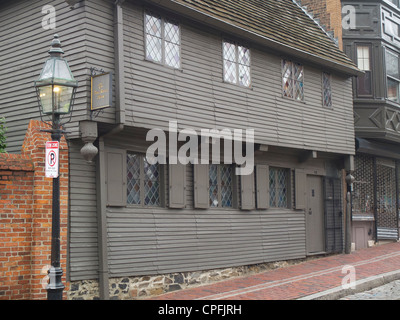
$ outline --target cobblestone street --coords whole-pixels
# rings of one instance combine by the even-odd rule
[[[382,286],[363,292],[341,298],[340,300],[400,300],[400,280],[397,280]]]

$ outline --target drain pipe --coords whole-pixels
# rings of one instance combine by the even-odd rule
[[[125,67],[124,62],[124,52],[123,29],[123,12],[122,5],[125,0],[118,0],[115,2],[114,17],[114,25],[115,57],[114,55],[115,63],[115,69],[116,105],[116,123],[121,124],[125,124],[125,86],[124,71]]]
[[[107,223],[106,200],[107,194],[105,176],[106,169],[105,138],[119,133],[124,129],[125,119],[125,94],[124,63],[123,50],[124,46],[123,37],[123,15],[122,4],[125,0],[117,0],[114,4],[114,42],[115,52],[114,56],[115,62],[115,85],[116,107],[116,121],[117,125],[109,132],[99,137],[99,151],[96,176],[97,194],[98,228],[98,243],[99,265],[99,292],[101,300],[110,300],[109,279],[108,257],[107,234]]]

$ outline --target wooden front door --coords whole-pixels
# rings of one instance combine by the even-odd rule
[[[306,217],[306,246],[307,254],[313,254],[320,253],[325,251],[324,226],[324,216],[323,193],[323,182],[321,176],[313,176],[309,175],[307,178],[307,200]]]

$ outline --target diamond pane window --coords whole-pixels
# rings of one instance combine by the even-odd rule
[[[210,165],[209,170],[209,187],[210,203],[210,207],[218,207],[218,166],[216,165]]]
[[[154,164],[149,163],[145,156],[134,154],[127,154],[127,204],[150,206],[161,206],[160,195],[160,167],[158,163]]]
[[[140,204],[140,157],[136,155],[132,154],[128,154],[127,157],[127,202],[130,204]]]
[[[147,159],[143,157],[144,161],[144,199],[144,204],[147,205],[156,205],[156,206],[160,205],[160,191],[159,193],[160,188],[159,177],[159,163],[153,165],[148,163]]]
[[[156,62],[162,62],[162,21],[160,17],[146,14],[145,21],[146,43],[146,59]]]
[[[221,206],[224,207],[232,207],[232,167],[228,165],[221,165],[220,167],[221,183]]]
[[[304,67],[300,64],[287,60],[282,60],[282,93],[284,97],[293,98],[300,101],[304,101]]]
[[[232,175],[233,171],[232,166],[228,165],[221,165],[211,164],[209,167],[209,185],[210,207],[233,207],[233,182]]]
[[[288,208],[288,180],[289,170],[280,168],[274,168],[270,167],[269,177],[270,199],[270,207],[281,208]]]
[[[224,81],[235,84],[238,84],[243,86],[250,87],[251,83],[250,70],[250,51],[247,47],[240,46],[234,43],[225,41],[223,44],[223,57],[224,77]]]
[[[283,81],[282,79],[283,85],[283,96],[292,98],[293,96],[293,91],[292,72],[292,67],[291,62],[284,60],[282,62],[282,66],[283,72],[282,70],[283,77]]]
[[[323,106],[330,107],[332,106],[332,99],[331,80],[331,75],[327,73],[324,72],[322,77],[323,93]]]
[[[146,13],[145,18],[146,59],[154,62],[161,63],[174,68],[180,68],[180,27],[177,23],[164,19],[160,16],[148,13]]]

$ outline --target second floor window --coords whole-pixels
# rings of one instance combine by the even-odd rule
[[[365,74],[357,77],[357,96],[372,96],[372,89],[371,66],[371,47],[368,45],[358,45],[357,48],[357,65],[359,69],[365,72]]]
[[[330,107],[332,107],[332,98],[331,79],[331,75],[327,73],[323,72],[322,74],[323,98],[323,106]]]
[[[387,99],[400,103],[399,92],[400,79],[399,64],[399,55],[396,53],[386,48],[385,55],[386,65],[387,87]]]
[[[171,20],[165,19],[158,15],[147,13],[145,15],[145,56],[147,60],[162,64],[175,68],[180,68],[181,63],[180,44],[180,28],[179,24]]]
[[[292,98],[292,99],[300,101],[304,101],[304,70],[303,65],[287,60],[282,60],[282,92],[284,97]]]
[[[250,72],[250,49],[231,42],[224,41],[223,43],[224,81],[235,84],[238,84],[246,87],[250,87],[251,83]]]

